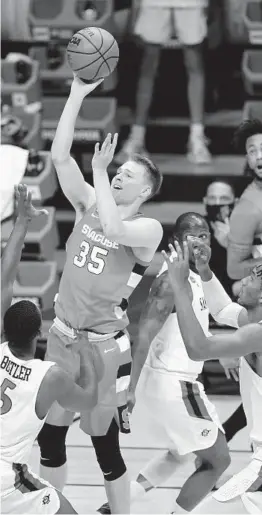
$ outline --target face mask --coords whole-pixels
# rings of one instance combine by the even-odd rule
[[[221,221],[219,222],[224,222],[226,218],[229,218],[234,208],[235,202],[228,204],[207,205],[206,204],[206,209],[208,221],[212,222]]]

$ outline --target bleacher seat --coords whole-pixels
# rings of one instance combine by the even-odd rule
[[[252,49],[250,50],[246,50],[243,54],[242,65],[242,69],[245,89],[248,94],[252,96],[262,96],[262,50],[256,50]]]
[[[245,102],[243,110],[243,120],[252,119],[258,119],[262,121],[262,100],[252,100]]]
[[[116,132],[115,122],[116,106],[116,102],[115,98],[106,98],[92,97],[90,98],[85,98],[82,105],[75,125],[74,142],[85,145],[87,142],[91,143],[103,140],[108,132],[112,133]],[[43,99],[43,115],[42,136],[45,141],[53,141],[57,126],[57,122],[60,117],[67,98],[47,97]]]
[[[55,261],[38,262],[30,261],[24,261],[19,264],[17,276],[14,285],[13,303],[23,299],[28,299],[36,303],[43,312],[51,309],[53,305],[55,295],[58,290],[58,286],[57,265]]]
[[[18,75],[16,71],[17,62],[8,61],[10,54],[5,59],[1,61],[2,89],[2,103],[29,112],[35,112],[41,109],[42,92],[39,74],[39,64],[36,60],[32,60],[31,63],[25,61],[25,65],[32,73],[24,83],[18,83]]]
[[[29,225],[28,231],[25,237],[25,243],[22,254],[23,258],[27,257],[44,259],[46,260],[54,258],[55,249],[58,247],[58,234],[55,216],[55,208],[51,207],[47,207],[48,215],[42,215],[32,219]],[[1,225],[1,241],[3,246],[8,239],[13,229],[13,220],[9,220]]]
[[[72,35],[79,30],[88,26],[96,26],[101,27],[112,32],[113,28],[112,14],[113,8],[113,0],[95,0],[95,6],[97,14],[96,19],[88,20],[82,18],[80,14],[81,8],[86,4],[85,0],[31,0],[29,14],[29,23],[31,31],[32,39],[38,41],[48,41],[53,38],[68,42]]]
[[[262,4],[261,0],[247,0],[244,14],[243,18],[248,34],[248,38],[250,43],[254,45],[262,45]]]
[[[53,165],[50,152],[42,151],[38,154],[43,158],[45,165],[41,173],[36,177],[32,177],[25,174],[23,180],[28,187],[32,194],[32,198],[34,202],[43,202],[53,196],[57,188],[57,180],[55,171]]]

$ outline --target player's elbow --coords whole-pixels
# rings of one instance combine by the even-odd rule
[[[243,277],[242,270],[241,262],[239,260],[228,258],[227,263],[227,273],[230,278],[234,280],[237,280],[242,278]]]
[[[202,346],[196,346],[198,347],[193,347],[187,348],[187,352],[190,359],[194,361],[202,361],[206,358],[204,358],[204,353],[201,347]]]

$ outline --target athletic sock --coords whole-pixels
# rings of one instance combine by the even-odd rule
[[[136,481],[131,481],[130,488],[130,494],[131,502],[132,502],[144,496],[149,489],[153,488],[151,484],[151,488],[146,489],[144,486],[144,483],[140,483]]]
[[[192,140],[205,137],[204,136],[204,128],[203,124],[199,123],[192,123],[190,129],[190,140]]]

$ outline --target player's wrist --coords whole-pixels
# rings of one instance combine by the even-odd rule
[[[212,279],[212,275],[213,275],[211,270],[209,264],[207,264],[203,265],[197,266],[197,269],[199,273],[201,280],[205,282],[209,281]]]

